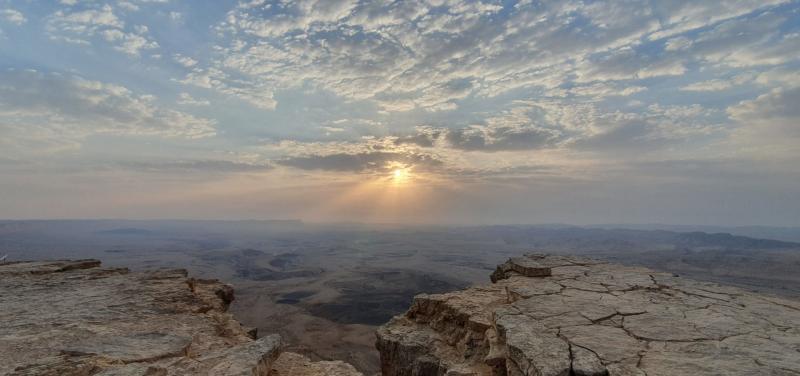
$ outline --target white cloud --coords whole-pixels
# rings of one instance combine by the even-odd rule
[[[686,37],[675,37],[677,38],[672,38],[666,41],[665,46],[665,50],[668,51],[684,50],[692,45],[692,40]]]
[[[686,72],[686,68],[682,58],[674,56],[657,56],[643,55],[628,47],[602,54],[591,59],[581,61],[576,68],[577,82],[586,82],[643,79],[664,76],[673,76],[680,75]]]
[[[800,157],[800,125],[800,105],[800,86],[791,88],[776,88],[751,100],[746,100],[728,108],[727,112],[731,118],[739,123],[740,127],[733,134],[732,142],[738,149],[756,154],[760,158],[768,157],[787,158],[795,160]]]
[[[539,89],[555,95],[582,84],[629,80],[616,95],[632,95],[647,87],[635,81],[678,76],[687,73],[698,60],[739,66],[785,62],[795,42],[788,34],[777,48],[768,49],[756,30],[782,22],[767,10],[785,1],[727,0],[715,5],[684,1],[666,3],[639,1],[634,4],[601,1],[589,3],[575,2],[547,3],[521,2],[501,13],[504,7],[492,1],[415,1],[380,3],[347,0],[327,1],[306,0],[294,2],[251,1],[238,4],[215,29],[220,37],[216,57],[187,75],[182,81],[234,95],[263,109],[275,108],[275,92],[299,87],[331,92],[348,101],[370,101],[387,113],[421,110],[436,112],[457,110],[462,100],[495,98],[512,91]],[[571,91],[594,102],[614,95],[598,87]],[[732,46],[756,43],[745,49],[710,48],[710,45]],[[652,40],[664,49],[640,47]],[[740,34],[748,22],[751,30],[743,40]],[[700,36],[682,34],[700,29]]]
[[[800,70],[783,67],[779,67],[761,73],[755,78],[755,82],[760,85],[773,86],[778,86],[788,88],[800,86]]]
[[[747,72],[725,79],[715,79],[696,82],[682,87],[679,90],[685,91],[708,92],[725,90],[751,82],[756,76],[752,73],[747,73]]]
[[[643,86],[633,86],[615,85],[603,82],[599,82],[590,85],[576,86],[567,90],[563,90],[564,94],[569,94],[577,96],[586,97],[593,101],[602,100],[608,97],[615,96],[628,96],[648,90]]]
[[[177,103],[182,105],[201,106],[209,106],[211,103],[207,100],[199,100],[193,97],[189,93],[181,92],[178,97]]]
[[[17,25],[21,25],[27,22],[27,18],[20,12],[16,10],[7,8],[5,9],[0,9],[0,19],[3,19],[13,24]]]
[[[752,100],[743,101],[733,106],[729,107],[727,111],[731,118],[747,126],[758,126],[775,130],[780,129],[785,130],[784,136],[800,137],[800,105],[800,88],[795,87],[790,89],[777,88]]]
[[[311,84],[349,99],[374,101],[385,110],[392,112],[419,109],[438,111],[456,109],[458,101],[474,95],[495,96],[516,88],[531,86],[554,87],[566,82],[570,60],[575,57],[631,43],[654,27],[653,20],[641,18],[648,15],[648,10],[632,12],[616,5],[611,13],[594,7],[547,5],[521,5],[507,16],[497,16],[501,6],[487,2],[444,2],[436,6],[422,2],[406,2],[390,4],[358,3],[348,1],[324,3],[330,8],[324,12],[320,2],[307,1],[288,5],[269,4],[268,18],[261,8],[267,6],[259,2],[243,4],[228,14],[226,21],[217,28],[227,42],[215,64],[217,71],[192,72],[189,82],[201,77],[219,81],[219,88],[225,88],[229,71],[234,76],[245,75],[251,80],[239,88],[243,92],[268,92]],[[565,40],[571,26],[558,20],[578,16],[592,18],[603,33],[586,32]],[[536,16],[543,13],[552,17]]]
[[[271,110],[275,108],[277,103],[274,99],[272,91],[267,87],[247,81],[243,81],[233,82],[229,81],[226,73],[219,69],[211,67],[206,69],[195,68],[183,79],[179,81],[184,84],[188,84],[210,89],[214,89],[222,93],[237,97],[261,109]]]
[[[175,54],[174,56],[173,54],[173,59],[180,64],[187,68],[190,68],[196,65],[197,65],[198,61],[190,57],[181,55],[182,54]]]
[[[125,10],[132,11],[137,11],[139,10],[139,6],[133,3],[126,1],[121,1],[116,4],[120,7]]]
[[[153,96],[136,94],[124,87],[56,73],[43,73],[31,70],[7,70],[0,72],[3,84],[0,88],[0,128],[4,129],[4,138],[12,141],[16,139],[37,140],[43,143],[63,142],[78,145],[83,138],[95,134],[135,135],[194,139],[215,135],[214,121],[159,106]]]
[[[662,27],[648,36],[652,40],[669,37],[744,15],[757,10],[771,7],[789,2],[786,0],[732,0],[712,2],[703,2],[680,0],[681,1],[659,2],[658,6],[665,17]]]
[[[780,33],[777,26],[786,23],[788,19],[785,14],[776,12],[766,12],[752,17],[731,19],[720,23],[698,34],[686,52],[693,55],[706,65],[710,63],[725,67],[742,68],[782,64],[793,60],[797,61],[799,57],[794,51],[800,47],[800,33]]]
[[[725,63],[734,67],[748,67],[762,65],[777,65],[800,60],[800,56],[795,52],[800,50],[800,32],[783,36],[773,43],[767,43],[751,48],[744,48],[738,49],[725,57]]]
[[[213,29],[216,39],[209,59],[206,54],[188,56],[165,50],[164,55],[185,68],[185,75],[172,81],[236,97],[261,110],[276,110],[279,95],[332,95],[342,104],[368,112],[357,116],[381,124],[381,131],[339,125],[322,117],[307,126],[318,133],[305,136],[340,140],[371,134],[383,137],[397,130],[399,136],[452,151],[529,151],[579,147],[585,149],[632,145],[652,145],[720,134],[724,114],[704,107],[653,104],[663,89],[711,93],[751,84],[765,91],[783,85],[775,72],[768,74],[763,70],[793,62],[798,33],[780,33],[775,26],[786,25],[788,16],[768,10],[779,2],[722,1],[717,7],[690,2],[570,2],[548,3],[521,2],[506,9],[494,1],[412,1],[383,3],[348,0],[327,1],[303,0],[294,2],[251,1],[238,3]],[[150,31],[110,6],[93,5],[79,11],[62,10],[48,22],[60,37],[87,44],[101,40],[132,56],[159,45],[149,38]],[[182,91],[174,103],[186,106],[206,106],[210,103]],[[406,133],[416,124],[435,124],[437,138]],[[686,83],[685,79],[697,77],[699,81]],[[782,77],[793,77],[791,72],[781,72]]]
[[[147,37],[148,29],[145,25],[136,25],[126,30],[126,23],[115,14],[112,7],[107,4],[95,9],[90,9],[72,12],[61,10],[56,12],[47,18],[46,29],[51,39],[72,43],[90,45],[93,38],[99,35],[104,40],[112,44],[114,49],[132,56],[139,56],[144,49],[154,49],[159,47],[158,43]]]

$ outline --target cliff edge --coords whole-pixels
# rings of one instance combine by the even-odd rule
[[[800,375],[800,302],[760,295],[735,288],[690,280],[644,268],[610,264],[590,259],[548,255],[529,255],[511,259],[498,267],[491,277],[493,284],[450,293],[417,296],[405,315],[397,316],[377,331],[377,347],[380,352],[382,373],[386,376],[476,376],[633,375],[649,376],[668,375]]]
[[[225,375],[282,376],[362,375],[349,365],[341,362],[313,362],[301,355],[281,351],[281,339],[277,334],[255,339],[255,332],[242,327],[226,310],[233,299],[233,288],[217,281],[188,278],[186,270],[164,270],[136,273],[123,268],[101,268],[98,260],[76,260],[7,263],[0,265],[0,375],[105,376]]]

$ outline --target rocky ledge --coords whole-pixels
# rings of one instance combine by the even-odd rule
[[[255,375],[284,376],[361,375],[351,366],[341,362],[313,362],[301,355],[281,351],[281,338],[275,334],[255,340],[255,332],[242,327],[226,310],[233,298],[233,288],[217,281],[188,278],[185,270],[164,270],[136,273],[124,269],[101,268],[98,260],[21,262],[0,265],[0,375],[54,375],[76,376],[99,375],[153,376],[176,375]]]
[[[460,376],[643,375],[800,375],[800,303],[709,283],[694,281],[640,267],[621,266],[582,258],[546,255],[530,255],[509,260],[492,274],[493,284],[451,293],[417,296],[406,314],[395,318],[378,330],[376,346],[380,352],[382,373],[386,376],[422,376],[433,375]]]

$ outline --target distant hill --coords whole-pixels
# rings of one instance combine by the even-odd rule
[[[771,239],[792,242],[800,242],[800,227],[776,226],[718,226],[696,225],[679,225],[657,224],[602,224],[598,225],[583,226],[589,228],[616,229],[620,228],[644,230],[664,230],[678,232],[729,233],[735,235],[756,238]]]
[[[738,236],[727,233],[688,232],[690,233],[677,233],[678,243],[686,247],[702,247],[703,245],[710,244],[720,247],[731,248],[743,248],[748,249],[752,248],[761,249],[769,249],[796,248],[800,247],[799,243],[767,239],[760,239],[743,236]]]
[[[145,236],[149,236],[157,234],[153,231],[137,228],[118,228],[115,229],[100,231],[95,232],[99,234],[118,235],[130,235]]]

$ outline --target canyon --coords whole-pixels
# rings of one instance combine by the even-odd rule
[[[407,312],[393,318],[376,331],[381,374],[389,376],[707,375],[800,375],[800,301],[694,280],[637,266],[626,266],[588,258],[560,255],[531,254],[509,259],[491,274],[492,283],[449,292],[417,295]],[[102,268],[98,260],[14,262],[0,265],[0,375],[249,375],[272,376],[361,375],[353,366],[341,361],[315,361],[288,350],[278,334],[264,333],[260,338],[254,330],[244,327],[227,311],[234,298],[233,288],[217,280],[190,278],[185,270],[173,269],[133,272],[123,268]]]

